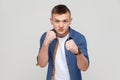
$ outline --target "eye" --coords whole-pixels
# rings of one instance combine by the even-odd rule
[[[62,21],[65,23],[69,21],[67,20]]]
[[[56,23],[61,22],[59,20],[55,20]]]

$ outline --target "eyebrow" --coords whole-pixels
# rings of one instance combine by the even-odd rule
[[[64,19],[62,20],[56,19],[54,20],[61,21],[68,21],[70,19]]]

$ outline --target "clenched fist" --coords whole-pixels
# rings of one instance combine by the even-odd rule
[[[79,53],[78,52],[78,48],[75,42],[71,39],[67,41],[65,45],[67,50],[71,51],[73,54]]]
[[[53,31],[48,31],[46,34],[45,41],[44,39],[44,44],[49,45],[56,37],[56,33]]]

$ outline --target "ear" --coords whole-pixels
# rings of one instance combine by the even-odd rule
[[[70,19],[70,25],[72,21],[72,16]]]
[[[50,21],[53,26],[53,20],[51,16]]]

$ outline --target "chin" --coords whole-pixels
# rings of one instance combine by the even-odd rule
[[[61,32],[59,33],[58,34],[59,37],[64,37],[66,34],[62,32]]]
[[[66,33],[62,32],[58,32],[59,35],[64,35]]]

